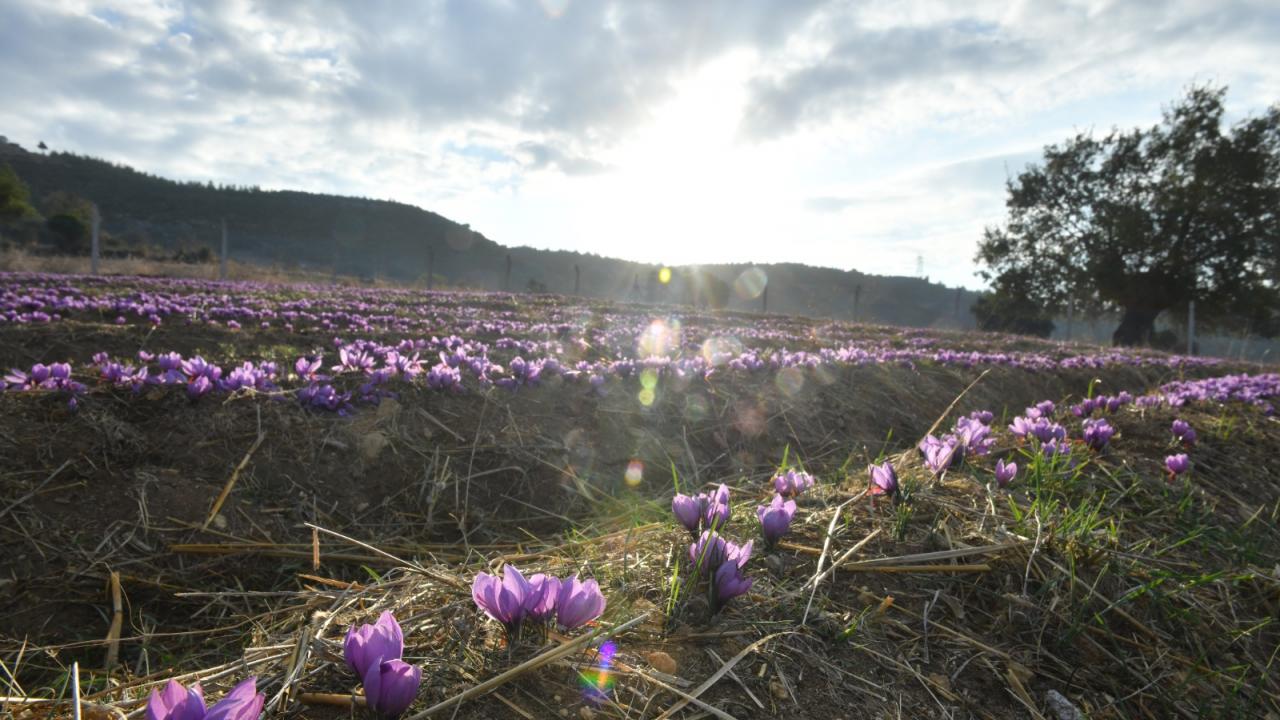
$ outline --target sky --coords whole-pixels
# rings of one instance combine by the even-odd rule
[[[1006,179],[1039,157],[1043,147],[1082,132],[1151,125],[1192,83],[1228,85],[1228,118],[1240,119],[1280,100],[1280,4],[1272,0],[1049,2],[774,0],[481,0],[258,2],[0,0],[0,133],[13,142],[98,156],[168,177],[399,200],[440,213],[503,244],[574,250],[655,263],[796,262],[879,274],[914,275],[921,257],[925,276],[948,284],[982,287],[972,258],[984,227],[1002,222]]]

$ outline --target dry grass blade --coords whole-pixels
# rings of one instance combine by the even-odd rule
[[[219,512],[230,493],[233,489],[243,471],[247,466],[255,452],[265,439],[265,433],[260,432],[240,462],[234,469],[221,491],[215,500],[201,529],[207,529]]]
[[[865,496],[867,492],[865,489],[837,506],[833,514],[826,531],[821,555],[819,557],[814,574],[813,586],[801,623],[801,627],[806,624],[819,583],[816,579],[822,572],[825,559],[828,554],[836,523],[845,507]]]
[[[0,511],[0,520],[13,510],[32,498],[37,496],[43,488],[59,475],[62,471],[72,464],[73,460],[69,459],[65,461],[31,491],[22,496]]]
[[[411,716],[406,720],[422,720],[436,714],[441,711],[487,693],[525,673],[571,654],[596,640],[603,640],[625,631],[639,624],[649,617],[650,612],[646,612],[622,624],[609,629],[602,628],[538,655],[523,663],[467,690]]]
[[[656,718],[656,720],[665,720],[683,708],[710,688],[732,669],[737,663],[772,639],[785,635],[794,634],[794,631],[785,631],[768,635],[754,642],[746,647],[724,664],[710,677],[675,704],[667,709]]]
[[[119,654],[120,638],[123,620],[122,595],[119,572],[113,570],[110,574],[110,589],[112,604],[112,619],[106,641],[108,646],[104,668],[110,673],[116,665]]]

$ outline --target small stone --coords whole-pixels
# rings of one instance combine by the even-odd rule
[[[591,720],[595,717],[595,713],[591,708],[586,706],[581,706],[578,712],[579,717],[583,720]]]
[[[389,443],[387,438],[382,432],[374,431],[366,434],[361,437],[359,443],[361,453],[365,460],[370,461],[376,459]]]
[[[660,651],[655,651],[648,654],[646,658],[650,666],[655,670],[664,674],[675,676],[678,667],[676,662],[668,653]]]
[[[226,530],[228,526],[228,521],[220,512],[213,517],[213,526],[219,530]]]

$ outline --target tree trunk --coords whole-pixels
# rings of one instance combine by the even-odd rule
[[[1113,345],[1122,346],[1149,345],[1154,332],[1154,322],[1162,309],[1147,307],[1137,307],[1132,306],[1124,308],[1120,324],[1113,334]]]

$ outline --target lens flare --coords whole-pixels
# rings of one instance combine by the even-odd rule
[[[599,702],[607,699],[616,682],[611,672],[612,661],[617,651],[617,645],[612,641],[607,641],[599,647],[596,666],[580,673],[580,678],[584,695],[588,700]]]
[[[791,367],[785,367],[779,370],[775,378],[775,383],[777,387],[783,394],[789,398],[794,398],[802,389],[805,382],[805,378],[803,373],[799,368]]]
[[[662,267],[658,273],[658,278],[659,282],[665,285],[671,281],[672,275],[671,269],[667,267]]]
[[[624,480],[629,487],[637,487],[642,483],[644,466],[643,462],[638,459],[632,459],[628,464],[627,468],[624,474]]]
[[[734,280],[733,285],[734,292],[740,299],[747,300],[759,298],[767,286],[768,280],[766,272],[762,269],[757,267],[753,267],[744,271]]]
[[[653,320],[641,334],[637,342],[639,353],[641,358],[666,356],[677,347],[680,329],[680,322],[675,320],[668,322],[661,320]]]
[[[700,353],[704,360],[709,364],[715,366],[723,365],[743,352],[744,346],[736,337],[717,335],[709,338],[703,343]]]

